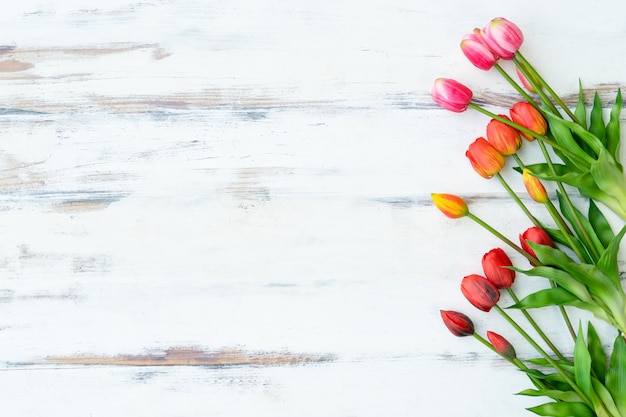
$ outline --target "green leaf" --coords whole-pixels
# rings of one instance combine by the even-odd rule
[[[574,134],[582,140],[585,144],[591,148],[596,155],[604,148],[604,144],[601,138],[595,134],[590,132],[585,129],[580,125],[571,121],[568,121],[553,115],[547,115],[551,118],[554,118],[555,123],[561,125],[565,128],[569,129],[570,133],[569,135]],[[565,132],[560,130],[559,132],[565,135]],[[589,155],[593,157],[595,155],[591,154]],[[552,127],[552,123],[550,126]]]
[[[553,403],[548,403],[535,407],[527,408],[527,410],[541,416],[564,417],[596,417],[596,414],[585,404],[581,402],[555,402]]]
[[[613,239],[607,248],[602,254],[597,263],[597,267],[605,274],[612,279],[615,284],[621,288],[620,281],[618,263],[617,257],[621,241],[626,231],[626,226],[624,226],[618,234]]]
[[[613,351],[607,372],[605,385],[611,394],[617,407],[622,415],[626,415],[626,343],[621,334],[618,334],[613,345]]]
[[[565,198],[561,193],[557,191],[557,197],[558,197],[561,214],[568,220],[577,236],[584,243],[586,235],[590,240],[593,247],[587,249],[591,255],[595,249],[595,253],[602,253],[605,248],[597,236],[593,227],[589,220],[577,209],[570,206]]]
[[[592,199],[589,202],[588,218],[597,236],[604,247],[606,248],[614,238],[614,234],[611,227],[606,218],[596,205]]]
[[[593,300],[586,286],[576,280],[568,273],[560,269],[548,266],[538,266],[527,271],[514,269],[529,276],[539,276],[553,281],[571,293],[578,299],[592,304]]]
[[[606,415],[606,411],[608,411],[608,415],[613,416],[617,416],[621,415],[610,393],[604,385],[599,381],[595,378],[592,378],[592,387],[596,395],[593,399],[594,403],[594,407],[598,415]]]
[[[583,127],[587,130],[587,120],[586,109],[584,101],[584,95],[581,81],[579,80],[579,89],[578,102],[574,112],[574,114]]]
[[[587,337],[588,349],[591,360],[591,366],[596,376],[599,380],[604,381],[606,372],[607,360],[601,341],[596,331],[591,322],[588,322]]]
[[[543,180],[552,181],[558,181],[575,187],[586,197],[602,202],[617,214],[626,220],[626,210],[622,206],[622,202],[611,193],[606,192],[599,188],[590,172],[579,172],[570,167],[562,165],[554,165],[554,174],[547,164],[536,164],[527,167],[533,172],[533,176]],[[626,197],[622,198],[626,203]]]
[[[550,127],[550,131],[556,142],[564,148],[573,153],[580,158],[584,160],[589,164],[595,160],[595,155],[590,155],[581,148],[572,135],[572,132],[568,126],[566,121],[546,111],[545,115]],[[583,172],[587,167],[576,160],[569,158],[563,154],[558,154],[568,166],[572,166]]]
[[[606,147],[609,152],[619,164],[620,159],[619,155],[620,141],[620,127],[619,118],[622,106],[621,90],[619,88],[618,90],[615,102],[610,114],[610,119],[606,127]]]
[[[521,309],[540,308],[550,306],[570,305],[573,301],[578,300],[575,296],[560,286],[554,288],[544,289],[528,295],[518,302],[506,308],[515,309]]]
[[[574,374],[576,383],[587,396],[591,396],[591,358],[585,342],[583,334],[582,323],[579,323],[579,327],[574,349]]]
[[[589,172],[598,188],[603,192],[609,195],[619,203],[619,207],[617,209],[605,202],[614,212],[624,218],[626,218],[626,180],[621,168],[615,159],[607,150],[603,149],[598,156],[597,160],[590,166]]]
[[[572,391],[566,391],[543,389],[527,389],[518,393],[517,395],[521,395],[534,397],[545,396],[555,400],[570,402],[580,402],[581,400],[579,395]]]
[[[543,367],[553,367],[552,363],[557,363],[561,368],[568,372],[572,374],[574,373],[574,365],[573,361],[567,360],[554,359],[551,363],[543,357],[539,357],[537,358],[533,358],[525,360],[524,362],[532,364]]]
[[[594,101],[592,110],[590,116],[590,121],[589,132],[596,136],[598,138],[604,143],[605,133],[605,127],[602,112],[603,112],[602,105],[599,95],[596,91],[594,97]]]
[[[564,271],[580,284],[585,286],[588,291],[593,297],[593,301],[580,299],[586,302],[592,303],[603,308],[610,319],[610,323],[621,329],[626,329],[626,314],[625,310],[626,302],[626,296],[620,285],[617,284],[594,265],[588,264],[580,264],[573,261],[563,252],[557,249],[546,246],[529,243],[540,262],[545,265],[553,265]],[[557,284],[561,285],[573,294],[578,296],[578,294],[566,286],[572,283],[562,283],[553,279]]]
[[[582,243],[577,237],[572,235],[568,235],[569,239],[566,236],[561,230],[543,227],[545,231],[549,234],[553,241],[571,249],[575,249],[572,246],[575,246],[584,258],[583,262],[590,263],[593,261]],[[570,238],[574,245],[570,245]]]

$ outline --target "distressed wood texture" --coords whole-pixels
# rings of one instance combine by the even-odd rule
[[[430,192],[453,192],[469,198],[474,211],[514,237],[528,224],[495,182],[476,177],[463,155],[467,144],[484,131],[485,118],[475,113],[450,114],[430,102],[431,81],[440,76],[458,78],[473,87],[478,101],[501,113],[517,98],[496,73],[483,73],[467,63],[457,47],[463,34],[501,14],[520,24],[526,35],[524,52],[571,103],[575,100],[579,76],[588,92],[597,88],[609,103],[625,78],[626,36],[622,1],[591,3],[530,1],[495,5],[490,1],[169,0],[130,1],[24,0],[1,7],[0,27],[0,413],[7,416],[184,416],[361,417],[529,415],[522,409],[538,402],[511,394],[528,387],[524,377],[472,340],[454,338],[443,328],[438,313],[443,307],[472,313],[478,329],[510,333],[502,319],[470,310],[457,288],[461,276],[479,271],[481,255],[499,243],[468,222],[445,219],[430,203]],[[566,352],[573,351],[555,311],[544,311],[541,317]],[[521,340],[510,334],[521,355],[533,354]],[[543,284],[529,278],[520,284],[522,292]],[[524,190],[517,176],[507,174],[516,190]]]

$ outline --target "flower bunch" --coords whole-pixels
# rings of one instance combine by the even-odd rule
[[[618,91],[607,123],[603,117],[603,106],[597,93],[589,112],[580,84],[578,102],[574,110],[570,109],[522,54],[523,33],[515,24],[503,18],[494,18],[482,29],[475,29],[461,40],[461,51],[473,65],[482,70],[496,69],[521,96],[521,100],[509,109],[507,114],[493,113],[475,103],[471,89],[457,81],[445,78],[436,79],[432,91],[432,99],[444,109],[459,113],[471,108],[489,117],[485,134],[469,144],[466,154],[472,168],[484,179],[496,178],[533,225],[521,233],[517,244],[472,212],[463,198],[453,194],[432,193],[433,204],[446,216],[454,219],[468,218],[501,240],[505,247],[524,257],[531,265],[526,270],[515,265],[502,247],[492,249],[482,257],[482,274],[470,274],[461,279],[460,290],[471,305],[484,312],[496,311],[539,355],[521,360],[505,336],[491,331],[481,336],[468,316],[457,311],[441,310],[441,317],[447,328],[456,336],[471,336],[504,358],[527,375],[534,388],[519,393],[536,397],[548,397],[552,401],[528,409],[541,416],[577,416],[626,417],[626,294],[621,286],[618,267],[618,251],[626,226],[616,234],[603,212],[602,206],[626,221],[626,182],[619,156],[621,95]],[[531,314],[531,309],[558,308],[572,340],[570,355],[562,354]],[[606,351],[592,323],[572,325],[566,307],[585,310],[616,328],[612,351]],[[519,173],[527,194],[545,214],[536,216],[500,174],[508,164]],[[514,289],[516,274],[545,278],[547,287],[519,298]],[[539,147],[543,161],[524,162],[518,152],[524,143]],[[576,189],[584,199],[585,208],[573,204],[569,194]],[[502,65],[502,61],[510,61],[519,80],[515,81]],[[514,303],[506,307],[500,306],[502,290]],[[519,310],[525,324],[521,324],[509,314],[510,310]],[[548,182],[553,182],[554,196],[543,185]],[[537,341],[526,331],[531,327],[541,340]]]

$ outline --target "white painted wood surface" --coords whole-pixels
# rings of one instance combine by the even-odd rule
[[[623,2],[549,2],[534,0],[503,5],[487,1],[364,1],[198,0],[109,1],[25,0],[1,7],[0,20],[0,271],[0,413],[7,416],[357,416],[524,416],[533,401],[512,394],[528,386],[524,377],[472,340],[453,338],[440,323],[439,308],[457,309],[472,314],[479,331],[496,330],[513,339],[521,356],[531,353],[495,316],[472,311],[457,289],[461,276],[479,271],[481,255],[499,243],[468,222],[446,220],[430,203],[430,192],[454,192],[471,198],[474,211],[514,237],[528,225],[496,185],[473,174],[463,154],[468,143],[482,134],[486,120],[475,112],[455,115],[436,108],[428,96],[433,79],[443,76],[461,79],[498,111],[511,103],[511,89],[494,73],[482,73],[465,61],[457,46],[463,34],[497,16],[507,16],[522,28],[527,38],[523,49],[558,91],[575,95],[579,76],[587,88],[600,87],[608,100],[625,80],[626,37]],[[541,312],[548,327],[562,329],[555,312]],[[525,278],[518,280],[520,292],[542,284]],[[566,352],[572,352],[567,337],[556,338]],[[523,190],[516,176],[510,175],[515,188]]]

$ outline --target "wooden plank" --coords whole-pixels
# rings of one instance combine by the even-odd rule
[[[457,289],[461,277],[480,270],[480,256],[500,243],[467,220],[447,220],[431,205],[430,192],[462,193],[475,211],[514,239],[529,223],[495,183],[475,176],[464,155],[468,143],[484,133],[486,118],[475,113],[453,114],[437,108],[428,92],[438,76],[457,77],[473,87],[477,101],[501,113],[517,99],[497,74],[477,71],[458,52],[461,35],[500,13],[518,22],[526,34],[525,51],[572,104],[581,77],[587,98],[596,88],[607,103],[623,83],[622,57],[626,52],[618,0],[608,1],[605,8],[570,7],[562,20],[562,5],[531,0],[522,7],[487,2],[343,1],[222,1],[210,0],[77,2],[26,0],[4,6],[0,18],[0,237],[0,412],[7,415],[121,416],[410,416],[418,414],[483,416],[488,402],[489,413],[516,416],[535,401],[510,395],[528,386],[523,377],[471,340],[454,338],[440,324],[439,309],[451,307],[471,314],[479,331],[494,330],[507,334],[523,357],[534,355],[529,346],[509,331],[501,318],[473,311]],[[568,355],[573,349],[556,311],[541,311],[542,321]],[[519,277],[520,293],[542,287],[542,280]],[[505,174],[515,190],[524,193],[518,175]],[[531,161],[540,154],[525,146],[520,156]],[[602,62],[580,57],[592,49]],[[611,329],[598,326],[608,345]]]

